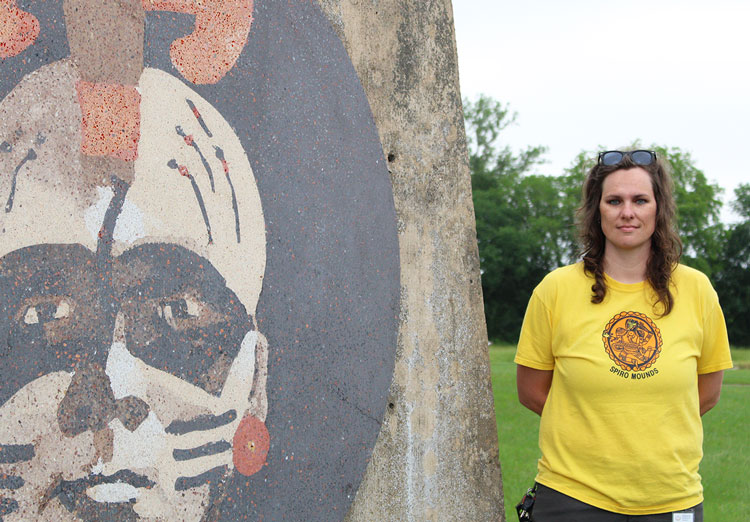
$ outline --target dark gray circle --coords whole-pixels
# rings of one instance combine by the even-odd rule
[[[227,119],[242,142],[256,176],[266,222],[267,260],[264,284],[257,310],[258,328],[269,340],[268,414],[266,424],[272,440],[266,466],[252,477],[230,476],[220,508],[222,520],[343,520],[360,484],[381,426],[394,366],[398,321],[399,261],[395,211],[388,172],[368,102],[344,48],[315,2],[269,0],[255,3],[254,19],[248,42],[235,67],[216,85],[191,86]],[[33,13],[41,22],[41,33],[35,44],[18,56],[1,62],[0,98],[4,97],[26,74],[69,55],[61,1],[21,2],[18,6]],[[161,69],[181,78],[170,62],[168,50],[172,40],[193,30],[191,16],[160,12],[146,15],[145,65]]]

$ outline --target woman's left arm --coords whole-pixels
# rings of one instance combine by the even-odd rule
[[[701,416],[714,407],[719,401],[723,377],[723,370],[704,374],[698,374],[698,388],[700,408],[700,414]]]

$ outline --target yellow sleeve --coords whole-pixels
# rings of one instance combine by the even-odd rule
[[[535,290],[528,304],[521,331],[514,363],[541,370],[554,370],[554,357],[552,349],[552,338],[551,315],[549,310]]]
[[[698,374],[705,374],[727,369],[732,367],[732,362],[724,316],[717,298],[715,298],[710,311],[705,315],[703,329],[703,343],[700,356],[698,360]]]

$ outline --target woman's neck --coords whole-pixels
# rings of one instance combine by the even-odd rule
[[[647,265],[650,254],[650,248],[636,249],[623,251],[618,249],[606,248],[604,256],[604,270],[606,274],[617,281],[627,284],[639,283],[647,279]]]

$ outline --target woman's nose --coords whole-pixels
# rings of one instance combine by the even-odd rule
[[[102,367],[97,362],[78,369],[75,373],[63,399],[58,408],[57,417],[59,426],[63,434],[69,437],[73,437],[86,431],[96,432],[104,428],[114,419],[119,419],[127,429],[133,431],[145,420],[149,412],[148,405],[142,400],[132,396],[115,399],[109,378]]]
[[[635,216],[634,209],[632,203],[626,202],[624,202],[621,207],[621,213],[624,218],[628,218],[629,219]]]

